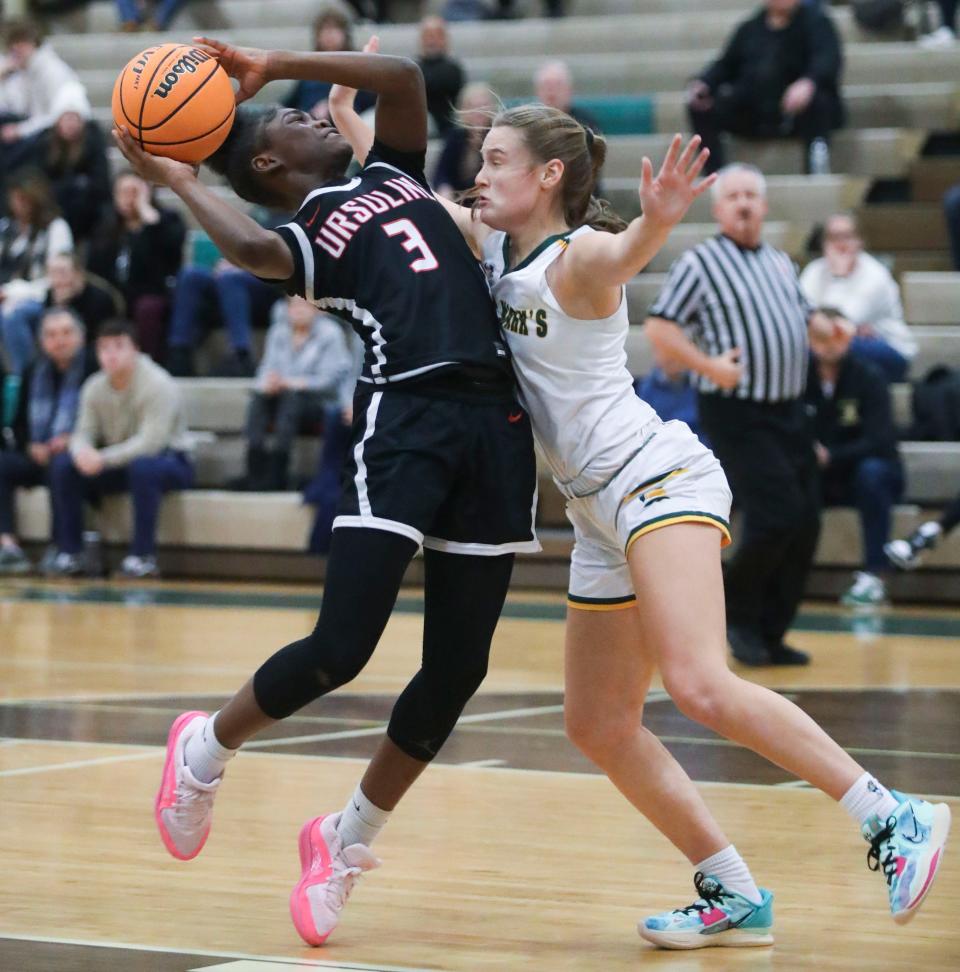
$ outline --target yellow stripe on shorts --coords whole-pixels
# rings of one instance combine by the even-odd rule
[[[702,523],[718,528],[723,535],[722,548],[732,543],[728,523],[721,518],[709,513],[690,511],[682,511],[677,513],[667,514],[649,521],[634,529],[629,536],[625,549],[625,554],[629,554],[631,547],[641,536],[663,527],[683,522]]]

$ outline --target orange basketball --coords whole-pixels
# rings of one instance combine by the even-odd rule
[[[190,163],[197,163],[207,158],[217,150],[226,138],[234,120],[235,98],[230,79],[214,57],[195,46],[167,43],[146,49],[131,60],[120,73],[113,90],[112,111],[115,123],[126,128],[146,152]]]

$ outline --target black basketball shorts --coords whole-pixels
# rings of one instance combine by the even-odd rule
[[[537,472],[529,417],[511,394],[477,398],[454,398],[412,385],[385,389],[360,383],[355,396],[353,438],[342,479],[342,494],[333,528],[364,527],[396,532],[428,548],[457,554],[492,555],[540,550],[535,531]]]

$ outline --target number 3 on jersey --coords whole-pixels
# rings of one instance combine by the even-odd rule
[[[383,231],[390,237],[398,236],[403,238],[402,248],[409,253],[419,253],[418,258],[408,265],[416,273],[426,272],[438,269],[439,264],[419,230],[409,219],[399,219],[382,225]]]

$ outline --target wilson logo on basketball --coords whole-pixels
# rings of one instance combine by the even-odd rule
[[[153,94],[161,98],[166,98],[184,73],[194,74],[198,66],[211,59],[209,54],[197,49],[193,49],[178,60],[170,69],[154,91]]]

